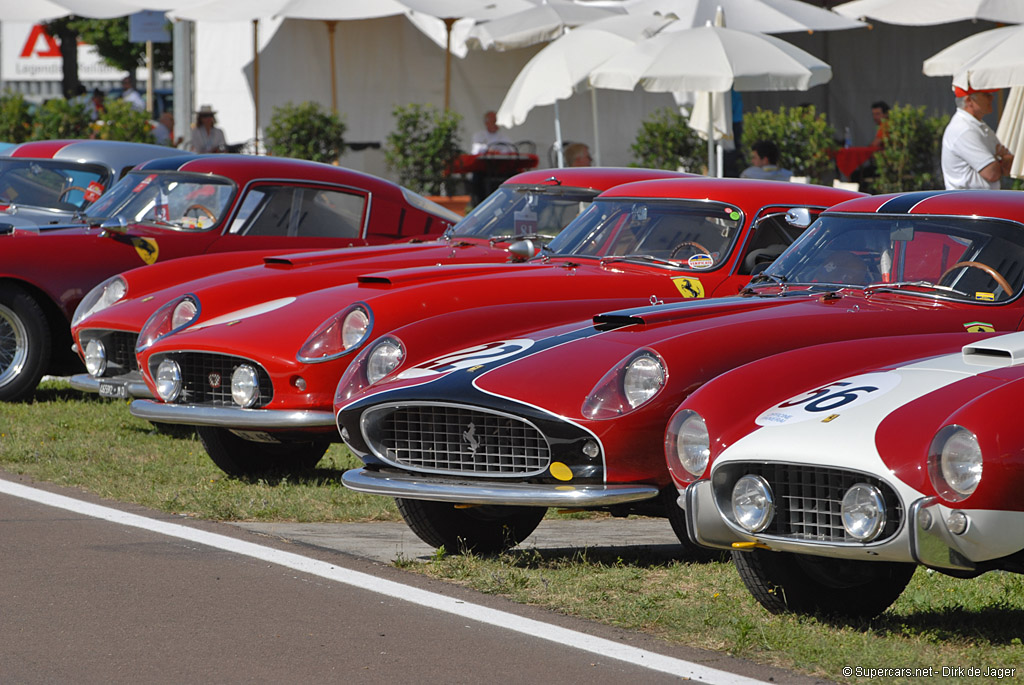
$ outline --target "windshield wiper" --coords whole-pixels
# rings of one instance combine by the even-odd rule
[[[487,239],[492,243],[509,240],[539,240],[543,239],[548,241],[552,240],[557,236],[548,234],[532,233],[534,234],[512,235],[504,235],[492,236]]]
[[[868,295],[876,291],[883,290],[898,290],[910,287],[915,287],[954,293],[969,298],[971,297],[966,293],[949,286],[938,285],[929,281],[921,280],[913,281],[900,281],[888,283],[876,283],[870,284],[864,287],[865,294]]]
[[[650,255],[635,254],[633,255],[611,256],[602,257],[600,261],[602,265],[617,262],[630,262],[649,263],[681,269],[682,267],[678,260],[671,260],[660,258]]]

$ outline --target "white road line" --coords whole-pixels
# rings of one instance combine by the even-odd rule
[[[764,682],[623,644],[471,603],[464,602],[432,592],[332,565],[326,562],[182,525],[157,520],[82,501],[0,479],[0,492],[60,509],[197,543],[242,555],[422,606],[531,636],[649,669],[716,685],[744,685]]]

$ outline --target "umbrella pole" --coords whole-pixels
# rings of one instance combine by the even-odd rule
[[[564,158],[563,143],[560,124],[560,119],[558,102],[556,100],[554,104],[555,124],[555,138],[557,168],[564,168]]]
[[[336,20],[327,20],[325,24],[328,32],[329,42],[330,75],[331,81],[331,102],[332,112],[336,114],[338,110],[337,101],[336,73],[335,58],[335,33],[337,22]]]
[[[708,94],[708,113],[707,134],[708,166],[707,164],[708,176],[717,176],[717,171],[714,164],[715,153],[714,152],[714,134],[713,111],[713,98],[710,92]]]
[[[444,107],[445,111],[449,111],[450,99],[451,58],[451,36],[453,25],[457,19],[454,18],[443,18],[446,29],[446,44],[445,67],[444,98]]]
[[[592,113],[594,136],[594,164],[597,166],[601,166],[600,140],[598,125],[598,114],[596,96],[596,88],[591,87],[591,97]]]
[[[253,28],[254,64],[253,74],[254,84],[254,150],[259,151],[259,113],[260,107],[259,84],[259,66],[258,19],[253,19]]]

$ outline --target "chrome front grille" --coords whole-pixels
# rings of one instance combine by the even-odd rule
[[[178,402],[189,404],[210,404],[224,406],[237,406],[232,399],[231,388],[231,378],[234,371],[242,363],[248,364],[256,369],[259,380],[259,398],[253,408],[263,407],[273,399],[273,386],[268,373],[259,365],[247,359],[225,355],[191,352],[177,352],[172,354],[154,355],[150,360],[150,370],[154,375],[161,361],[170,358],[179,364],[182,376],[182,390]]]
[[[456,405],[440,403],[423,403],[414,405],[384,405],[367,410],[362,417],[364,437],[379,458],[395,466],[423,472],[489,476],[528,476],[542,473],[549,467],[550,450],[546,439],[535,426],[517,417]]]
[[[136,333],[119,331],[110,331],[103,338],[107,353],[108,365],[108,375],[111,366],[119,367],[121,373],[139,370],[135,350],[138,336]]]
[[[721,482],[728,485],[720,489],[716,484],[716,496],[720,502],[729,501],[733,485],[740,476],[750,474],[763,476],[772,489],[776,510],[773,519],[761,535],[793,539],[834,543],[861,543],[846,532],[842,524],[841,505],[842,499],[847,490],[856,483],[868,483],[878,488],[884,498],[886,513],[886,523],[881,533],[873,542],[882,541],[894,535],[901,528],[904,512],[898,496],[886,483],[867,474],[831,468],[791,464],[730,463],[725,471],[729,474]]]

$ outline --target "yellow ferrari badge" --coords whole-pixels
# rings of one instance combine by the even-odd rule
[[[965,323],[964,326],[967,332],[973,332],[977,333],[984,332],[995,332],[994,324],[976,321],[975,321],[973,322]]]
[[[159,250],[156,240],[150,238],[138,237],[131,237],[132,243],[140,257],[148,266],[157,261]]]
[[[679,277],[671,279],[677,288],[682,296],[687,299],[697,299],[705,297],[705,291],[699,279],[693,278]]]

